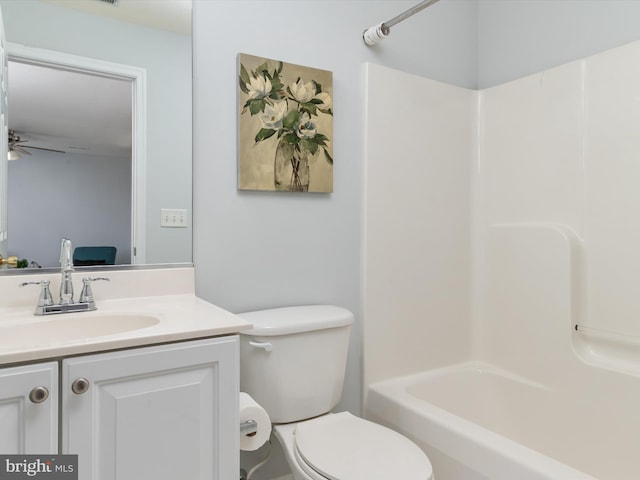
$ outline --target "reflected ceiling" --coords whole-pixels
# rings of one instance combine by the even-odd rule
[[[192,4],[191,0],[174,0],[170,1],[150,0],[118,0],[117,5],[113,5],[108,2],[98,0],[81,2],[77,0],[42,0],[44,2],[77,10],[96,15],[101,15],[154,28],[170,31],[185,35],[191,35],[191,12]]]
[[[132,137],[131,127],[132,117],[132,86],[131,81],[86,74],[10,61],[8,79],[9,128],[26,141],[27,146],[61,150],[65,152],[121,158],[131,157]]]

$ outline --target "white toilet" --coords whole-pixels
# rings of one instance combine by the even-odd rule
[[[240,387],[266,409],[273,424],[273,430],[281,445],[296,480],[433,480],[432,467],[425,453],[409,439],[390,429],[355,416],[347,412],[329,413],[341,399],[351,325],[354,319],[350,311],[336,306],[316,305],[281,308],[247,313],[239,315],[252,323],[254,328],[241,333],[240,355],[241,359]]]

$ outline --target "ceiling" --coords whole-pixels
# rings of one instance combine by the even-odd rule
[[[118,0],[116,6],[101,0],[41,0],[41,1],[63,7],[70,8],[92,14],[105,16],[133,23],[186,35],[191,35],[191,18],[192,0]]]
[[[8,78],[8,108],[9,128],[27,142],[21,145],[58,149],[70,153],[79,153],[124,158],[130,157],[132,144],[132,83],[128,81],[14,62],[10,60]]]

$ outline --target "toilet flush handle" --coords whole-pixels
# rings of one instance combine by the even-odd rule
[[[250,345],[256,348],[261,348],[265,350],[266,352],[270,352],[271,351],[273,347],[271,343],[269,342],[262,342],[250,341],[249,344]]]

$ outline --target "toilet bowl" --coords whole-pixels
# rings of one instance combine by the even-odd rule
[[[282,308],[246,313],[239,315],[253,324],[253,328],[240,333],[240,389],[253,397],[269,414],[275,436],[280,443],[296,480],[433,480],[433,473],[429,459],[421,449],[407,438],[388,428],[355,416],[348,412],[330,413],[341,399],[351,326],[354,320],[353,314],[344,308],[327,305]]]
[[[433,480],[433,470],[428,458],[420,448],[404,436],[390,429],[355,416],[348,412],[329,414],[299,423],[274,426],[274,433],[282,447],[295,479],[300,480],[392,480],[398,479]]]

